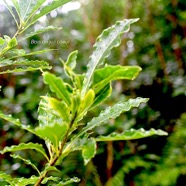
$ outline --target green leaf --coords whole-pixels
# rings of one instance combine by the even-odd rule
[[[84,80],[82,94],[83,95],[85,94],[91,83],[93,74],[96,68],[97,67],[103,63],[106,57],[108,57],[112,49],[113,48],[119,46],[120,42],[121,42],[120,37],[121,34],[128,31],[130,27],[130,23],[131,24],[137,21],[139,19],[126,19],[122,21],[118,21],[115,25],[104,30],[101,35],[97,38],[96,42],[93,47],[94,47],[94,50],[90,58],[88,65],[88,69]]]
[[[84,163],[86,166],[88,162],[95,156],[96,152],[96,142],[94,138],[90,138],[89,140],[88,138],[86,142],[83,146],[82,151],[82,155],[84,159]]]
[[[19,6],[20,12],[21,22],[25,22],[25,21],[29,16],[32,12],[34,7],[35,7],[35,6],[37,2],[37,0],[26,0],[22,1],[19,1]]]
[[[88,131],[91,130],[96,127],[103,123],[107,122],[110,119],[114,119],[118,117],[121,113],[128,111],[132,108],[135,107],[140,107],[138,106],[142,103],[145,103],[149,100],[146,98],[141,98],[139,97],[135,99],[130,99],[127,101],[122,102],[122,101],[119,102],[113,106],[109,107],[105,110],[101,112],[99,116],[94,118],[89,122],[88,123],[86,127],[80,132],[78,136],[80,136],[84,134]]]
[[[1,70],[0,74],[12,73],[21,72],[32,71],[44,69],[51,69],[51,65],[50,67],[49,64],[45,61],[40,61],[36,60],[36,61],[31,60],[31,61],[26,60],[20,61],[22,60],[16,61],[9,60],[5,60],[0,62],[0,67],[6,67],[10,69],[2,71]]]
[[[44,155],[45,158],[49,161],[44,149],[42,145],[40,144],[29,142],[30,143],[25,144],[27,143],[21,143],[18,145],[14,145],[9,147],[5,147],[4,149],[0,151],[1,154],[3,154],[7,152],[13,152],[22,150],[33,149],[37,151],[38,152],[39,152]]]
[[[18,20],[17,20],[13,10],[13,8],[10,4],[8,0],[3,0],[3,1],[5,4],[7,8],[13,17],[14,21],[15,20],[17,27],[18,29],[19,27]],[[20,17],[18,5],[16,0],[12,0],[13,3],[17,13],[19,17]]]
[[[70,0],[53,0],[51,3],[46,6],[43,6],[39,12],[39,13],[34,15],[31,21],[30,23],[29,21],[29,26],[28,24],[26,28],[35,23],[38,19],[52,11],[68,2],[72,1]]]
[[[61,27],[48,26],[48,27],[41,28],[37,30],[25,35],[25,36],[20,38],[19,41],[19,42],[27,39],[36,35],[46,32],[54,30],[60,30],[63,28]]]
[[[65,122],[69,123],[71,118],[70,115],[70,110],[67,106],[63,101],[58,101],[57,99],[49,97],[43,97],[46,101],[47,99],[50,108],[55,110],[59,115]]]
[[[27,56],[36,55],[48,52],[55,50],[58,50],[56,49],[44,49],[46,50],[37,51],[29,53],[23,53],[22,55],[14,56],[8,59],[15,59],[13,58],[23,57]]]
[[[93,108],[97,106],[105,100],[111,95],[112,90],[111,83],[108,84],[99,91],[95,96],[94,102],[92,106],[90,107]]]
[[[43,181],[40,183],[45,184],[49,181],[59,182],[60,178],[58,177],[51,176],[49,177],[45,177]]]
[[[71,101],[70,96],[68,90],[67,92],[66,86],[61,78],[57,77],[54,75],[48,72],[44,72],[43,74],[44,80],[45,83],[49,85],[51,91],[55,93],[57,96],[59,98],[64,100],[69,107],[71,103]]]
[[[11,186],[15,186],[17,185],[13,184],[13,179],[10,175],[0,171],[0,179],[2,179],[7,182],[11,184]]]
[[[66,65],[72,69],[73,70],[76,66],[76,62],[78,51],[77,50],[72,52],[71,52],[69,56],[68,57],[66,64]]]
[[[39,126],[52,125],[56,124],[54,123],[58,123],[62,122],[62,119],[54,113],[52,109],[48,107],[48,105],[46,104],[48,104],[46,100],[42,98],[40,101],[38,109],[38,114]]]
[[[157,130],[153,129],[147,130],[149,131],[142,129],[144,128],[142,128],[137,130],[133,129],[127,130],[122,133],[119,134],[114,132],[107,136],[100,136],[96,138],[96,141],[110,141],[127,140],[131,140],[143,138],[148,137],[154,135],[159,135],[161,136],[168,135],[168,133],[163,131],[159,129]]]
[[[4,45],[5,44],[5,40],[1,37],[0,38],[0,45]]]
[[[8,43],[8,47],[11,48],[15,47],[18,43],[17,44],[17,39],[15,37],[11,39]]]
[[[35,131],[36,135],[37,135],[43,139],[48,141],[54,145],[56,149],[59,145],[59,142],[63,139],[64,135],[65,135],[68,128],[68,124],[64,122],[59,122],[61,123],[54,123],[50,125],[40,126],[35,129]]]
[[[81,119],[82,119],[82,118],[87,112],[87,111],[89,108],[93,103],[95,96],[95,94],[93,90],[91,89],[89,89],[89,90],[86,94],[81,101],[81,102],[78,112],[78,116],[76,117],[80,118],[77,120]]]
[[[60,182],[55,185],[56,186],[62,186],[67,185],[72,183],[76,183],[80,182],[80,179],[76,177],[72,177],[74,178],[67,178]]]
[[[16,159],[22,159],[20,160],[24,161],[25,164],[32,166],[33,170],[34,168],[40,175],[40,172],[34,164],[29,160],[25,159],[22,157],[18,155],[14,154],[10,155],[10,156]]]
[[[129,80],[133,80],[138,74],[141,70],[141,68],[137,66],[119,66],[121,65],[114,66],[108,65],[103,68],[96,70],[93,77],[93,89],[94,89],[96,93],[100,91],[103,88],[109,83],[112,81],[117,80],[124,79]]]
[[[23,129],[28,131],[34,134],[36,133],[34,131],[29,125],[25,126],[27,125],[22,125],[19,119],[17,119],[13,117],[11,116],[13,115],[8,114],[10,115],[7,115],[3,113],[0,111],[0,118],[1,118],[18,126]]]

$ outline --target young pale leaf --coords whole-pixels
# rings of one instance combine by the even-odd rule
[[[17,44],[17,39],[15,37],[11,39],[8,43],[8,47],[11,48],[15,47],[18,43]]]
[[[33,170],[34,168],[40,175],[40,172],[34,164],[29,160],[25,159],[22,157],[18,155],[14,154],[10,155],[12,157],[15,159],[20,159],[26,164],[32,166]]]
[[[88,138],[86,142],[83,146],[82,151],[82,155],[84,160],[84,164],[87,165],[88,162],[95,156],[96,152],[96,142],[94,138],[90,138],[89,140]]]
[[[90,107],[93,108],[97,106],[102,102],[108,98],[111,94],[112,90],[111,83],[108,84],[99,91],[95,96],[94,102],[92,106]]]
[[[63,28],[61,27],[48,26],[48,27],[41,28],[37,30],[25,35],[25,36],[20,38],[19,41],[19,42],[27,39],[36,35],[46,32],[54,30],[60,30]]]
[[[65,122],[69,123],[71,118],[70,117],[70,111],[67,106],[64,102],[65,101],[60,101],[54,98],[50,97],[44,97],[44,99],[48,101],[48,104],[50,108],[56,111],[59,115]]]
[[[95,96],[95,94],[93,90],[91,89],[89,89],[89,90],[81,101],[80,108],[78,112],[78,118],[81,119],[82,119],[82,118],[86,113],[86,112],[88,109],[93,103]]]
[[[93,74],[96,68],[97,67],[103,63],[105,59],[110,53],[113,47],[117,47],[120,43],[121,42],[120,37],[121,34],[128,31],[130,27],[130,23],[131,24],[137,21],[139,19],[126,19],[122,21],[119,21],[114,25],[103,31],[101,35],[97,38],[96,42],[94,45],[94,50],[91,56],[90,55],[90,60],[88,64],[88,69],[84,80],[82,93],[83,97],[91,83]]]
[[[37,135],[43,139],[48,141],[54,145],[56,149],[59,145],[59,143],[63,138],[64,136],[67,131],[68,127],[68,124],[64,122],[60,122],[62,123],[56,123],[48,125],[37,127],[35,130],[36,135]]]
[[[39,13],[34,15],[31,21],[30,23],[29,21],[29,25],[26,26],[26,28],[35,23],[38,19],[47,14],[53,10],[54,10],[63,5],[66,3],[70,2],[72,0],[52,0],[52,2],[46,6],[43,6],[39,12]]]
[[[71,103],[71,100],[69,92],[68,92],[64,83],[62,79],[48,72],[44,72],[43,74],[44,80],[45,83],[49,85],[51,91],[55,93],[57,96],[59,98],[64,100],[69,107]]]
[[[142,129],[144,128],[142,128],[137,130],[133,129],[127,130],[122,133],[118,134],[120,133],[114,133],[116,132],[109,134],[111,135],[105,136],[100,136],[96,138],[96,141],[109,141],[126,140],[131,140],[143,138],[148,137],[154,135],[159,135],[161,136],[168,135],[168,133],[163,131],[159,129],[157,130],[153,129],[147,130],[149,131]]]
[[[14,145],[9,147],[5,147],[4,149],[0,151],[1,154],[3,154],[7,152],[13,152],[22,150],[33,149],[37,151],[38,152],[39,152],[44,155],[44,156],[48,161],[48,158],[44,149],[42,145],[40,144],[29,142],[30,143],[25,144],[27,143],[21,143],[18,145]]]
[[[4,45],[5,44],[5,40],[1,37],[0,38],[0,45]]]
[[[62,121],[62,119],[54,113],[52,109],[48,107],[47,102],[46,100],[42,98],[40,101],[38,109],[38,114],[39,126],[52,125],[54,125],[56,123],[61,123]]]
[[[62,186],[67,185],[72,183],[76,183],[80,182],[80,179],[76,177],[72,177],[74,178],[69,178],[65,179],[62,181],[56,184],[55,186]]]
[[[133,80],[138,74],[141,70],[142,69],[138,66],[119,66],[121,65],[114,66],[108,65],[101,69],[96,70],[93,77],[93,89],[94,89],[96,93],[100,91],[103,88],[109,83],[112,81],[117,80],[124,79],[129,80]]]
[[[76,62],[78,51],[77,50],[72,52],[71,52],[69,56],[68,57],[66,64],[66,65],[72,69],[73,70],[76,66]]]
[[[127,101],[121,102],[121,101],[116,104],[113,106],[109,107],[105,110],[101,112],[99,116],[92,119],[87,125],[79,134],[78,136],[80,136],[84,134],[88,131],[91,130],[96,127],[103,123],[107,122],[110,119],[114,119],[118,117],[121,113],[128,111],[132,108],[134,107],[138,107],[141,103],[145,103],[149,100],[146,98],[141,98],[139,97],[135,99],[130,99]]]

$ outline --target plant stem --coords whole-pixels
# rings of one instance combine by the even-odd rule
[[[65,144],[67,141],[70,130],[73,125],[76,118],[77,113],[76,112],[73,119],[72,119],[68,129],[61,144],[59,149],[59,153],[54,157],[52,161],[50,161],[49,165],[52,166],[54,166],[56,163],[59,157],[62,155],[63,149],[65,145]],[[34,186],[39,186],[46,176],[47,176],[48,172],[49,171],[45,171],[40,177]]]

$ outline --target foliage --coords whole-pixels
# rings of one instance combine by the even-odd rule
[[[10,115],[5,115],[1,112],[0,117],[15,124],[21,128],[35,135],[45,141],[46,147],[39,143],[22,143],[1,149],[1,154],[8,152],[12,153],[12,158],[18,159],[31,166],[38,173],[28,178],[14,178],[5,173],[0,172],[0,178],[12,185],[27,185],[31,184],[36,186],[42,184],[52,183],[56,185],[64,185],[79,182],[79,178],[74,177],[62,180],[60,177],[49,175],[49,172],[58,172],[57,166],[61,164],[66,157],[72,152],[77,151],[81,151],[85,166],[96,155],[96,141],[130,140],[142,138],[154,135],[167,135],[167,133],[161,130],[150,129],[149,131],[142,129],[137,130],[131,129],[119,134],[111,133],[107,136],[93,136],[93,129],[106,123],[111,119],[117,118],[120,114],[140,105],[147,102],[148,98],[142,98],[130,99],[127,101],[121,101],[108,107],[100,112],[98,116],[91,119],[87,122],[83,120],[87,113],[99,105],[111,95],[112,89],[111,83],[115,80],[134,80],[142,69],[137,66],[115,66],[104,64],[105,59],[107,58],[113,48],[118,46],[121,43],[120,36],[129,30],[130,25],[139,19],[125,19],[106,29],[102,33],[97,39],[94,45],[92,54],[87,65],[87,72],[84,74],[76,74],[75,69],[76,65],[77,51],[70,53],[66,62],[61,59],[65,72],[68,79],[66,80],[49,72],[43,72],[43,82],[48,85],[51,92],[45,96],[42,96],[38,110],[38,117],[39,125],[35,128],[21,124],[19,120],[15,119]],[[19,1],[12,0],[17,14],[15,17],[11,6],[4,0],[15,21],[18,28],[17,32],[12,38],[5,36],[0,40],[1,44],[1,63],[3,67],[18,66],[13,69],[4,70],[2,73],[19,72],[29,71],[39,69],[50,69],[46,62],[38,61],[29,61],[21,60],[13,61],[12,59],[25,57],[26,56],[40,54],[49,50],[43,50],[27,54],[21,49],[14,49],[18,44],[16,37],[37,21],[42,16],[69,1],[52,1],[48,6],[42,6],[45,1]],[[45,157],[43,170],[41,172],[35,164],[21,156],[21,151],[30,149],[40,153]],[[55,27],[47,27],[26,35],[22,40],[46,31],[56,29]],[[12,54],[12,56],[7,58],[8,54]],[[16,150],[20,153],[14,153]]]

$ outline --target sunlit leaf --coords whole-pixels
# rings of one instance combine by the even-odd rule
[[[70,122],[70,110],[67,106],[63,101],[60,101],[54,98],[50,97],[46,97],[48,96],[42,98],[46,99],[48,102],[49,108],[55,110],[63,120],[67,122],[67,123]]]
[[[96,42],[93,47],[94,47],[94,50],[91,56],[88,64],[88,68],[85,79],[84,80],[82,94],[83,95],[85,94],[87,90],[91,83],[93,74],[96,68],[103,63],[106,57],[108,57],[112,49],[112,48],[117,47],[120,43],[121,42],[120,35],[123,33],[128,31],[130,27],[130,23],[131,24],[137,21],[139,19],[126,19],[122,21],[118,21],[115,25],[104,30],[101,35],[97,38]]]
[[[131,140],[143,138],[148,137],[154,135],[159,135],[161,136],[168,135],[168,133],[159,129],[157,130],[153,129],[147,130],[145,130],[142,128],[137,130],[133,129],[127,130],[122,133],[116,133],[114,132],[107,136],[100,136],[96,138],[96,141],[110,141],[127,140]]]
[[[98,92],[103,88],[109,83],[112,81],[117,80],[124,79],[129,80],[133,80],[138,74],[141,70],[142,69],[138,66],[119,66],[121,65],[114,66],[108,65],[103,68],[96,70],[93,77],[93,88],[97,94],[97,92]]]
[[[64,100],[69,107],[71,102],[71,101],[69,93],[62,79],[48,72],[45,72],[44,74],[43,72],[44,82],[49,85],[51,91],[55,93],[57,96],[59,98]]]
[[[51,125],[47,125],[38,127],[35,129],[35,133],[40,137],[45,140],[48,141],[54,145],[56,149],[59,145],[59,142],[63,139],[64,135],[65,135],[68,128],[68,124],[64,122],[60,122],[62,123],[54,123]]]

